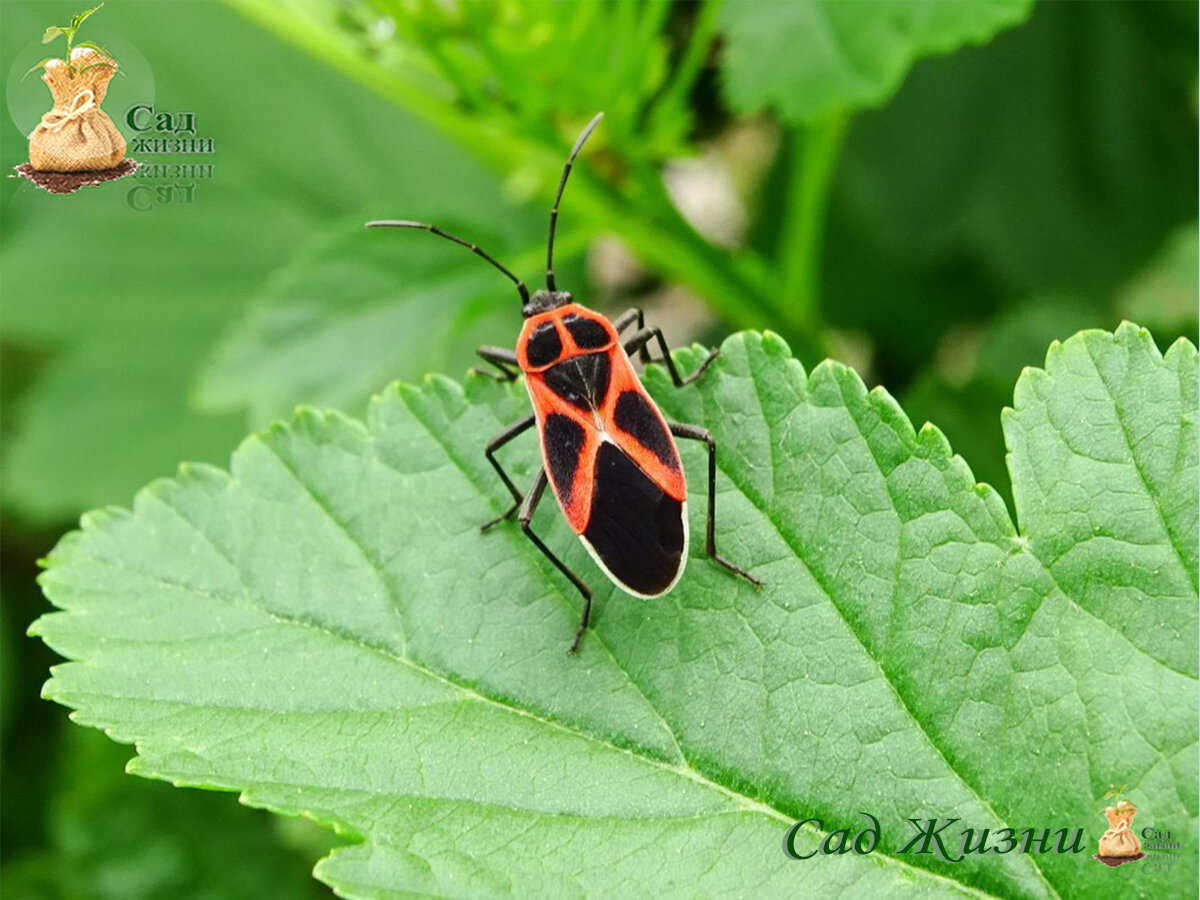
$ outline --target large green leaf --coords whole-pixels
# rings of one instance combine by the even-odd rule
[[[976,480],[933,426],[915,432],[891,397],[831,362],[806,374],[774,335],[730,337],[717,367],[696,386],[676,392],[658,367],[646,379],[670,418],[705,423],[720,442],[719,539],[723,552],[765,579],[759,592],[706,563],[698,547],[683,582],[667,599],[648,603],[612,591],[550,509],[535,525],[599,590],[595,623],[577,658],[565,654],[579,600],[517,530],[477,531],[508,500],[479,449],[486,438],[525,409],[520,387],[440,379],[389,389],[372,403],[366,425],[333,413],[302,412],[243,443],[227,472],[195,465],[140,492],[132,509],[94,512],[52,552],[43,587],[61,611],[40,619],[33,630],[71,661],[56,669],[45,693],[119,741],[139,744],[133,771],[181,784],[242,791],[244,802],[329,823],[362,842],[333,852],[317,873],[347,896],[791,894],[807,890],[865,896],[1111,897],[1114,874],[1085,855],[979,855],[951,865],[928,855],[893,857],[911,833],[905,817],[958,817],[971,828],[1084,827],[1089,854],[1104,826],[1100,797],[1123,782],[1147,823],[1173,828],[1187,847],[1197,840],[1196,349],[1182,340],[1161,357],[1147,333],[1129,325],[1115,333],[1086,332],[1051,350],[1046,369],[1023,375],[1007,425],[1022,528],[1014,527],[999,496]],[[861,828],[860,810],[881,819],[881,852],[788,863],[779,846],[790,821],[817,816],[828,828]],[[1145,897],[1175,895],[1197,880],[1195,856],[1186,853],[1171,870],[1141,867],[1122,889]],[[527,479],[536,456],[531,445],[506,448],[507,461]],[[683,448],[687,471],[702,472],[703,448]],[[678,355],[688,369],[702,358],[695,349]],[[800,845],[813,848],[820,835],[803,830]]]
[[[731,103],[742,113],[752,113],[770,107],[789,122],[807,122],[836,112],[881,104],[897,89],[913,62],[922,56],[950,52],[965,44],[984,42],[1000,30],[1022,22],[1031,8],[1031,0],[976,0],[954,3],[937,0],[865,0],[849,3],[838,0],[798,0],[789,3],[731,2],[721,7],[721,24],[728,41],[725,60],[725,86]]]

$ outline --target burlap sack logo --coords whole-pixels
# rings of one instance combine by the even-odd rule
[[[31,67],[26,76],[40,68],[44,70],[42,77],[53,97],[53,106],[29,135],[29,163],[17,167],[18,173],[53,193],[70,193],[84,186],[120,178],[133,172],[137,164],[125,158],[126,141],[101,106],[110,81],[119,71],[119,64],[106,50],[91,41],[75,42],[75,36],[81,24],[101,6],[74,15],[69,26],[52,26],[46,29],[42,43],[49,43],[62,36],[67,42],[67,58],[48,57]]]
[[[1100,838],[1098,852],[1094,858],[1111,867],[1142,859],[1146,856],[1142,849],[1142,845],[1132,828],[1132,821],[1139,809],[1127,800],[1120,799],[1120,795],[1128,784],[1106,794],[1104,800],[1112,799],[1114,803],[1103,810],[1110,827]]]

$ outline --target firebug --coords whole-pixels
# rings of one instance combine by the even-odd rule
[[[584,598],[582,616],[569,651],[575,652],[589,623],[592,591],[533,531],[530,522],[549,484],[562,513],[600,568],[623,592],[652,599],[670,591],[684,574],[689,542],[686,481],[675,438],[704,442],[708,449],[708,499],[705,553],[719,566],[759,587],[761,581],[717,553],[715,538],[716,441],[701,427],[667,421],[642,385],[629,357],[633,353],[650,362],[649,344],[655,343],[674,384],[679,388],[701,377],[720,352],[714,349],[694,373],[681,377],[660,328],[645,327],[642,311],[634,307],[613,321],[575,302],[571,293],[557,289],[553,268],[553,246],[559,206],[574,160],[603,116],[595,116],[576,141],[565,164],[551,213],[547,252],[546,288],[531,294],[519,278],[476,245],[426,223],[403,220],[376,220],[366,226],[420,229],[462,245],[495,267],[517,286],[525,321],[515,351],[489,346],[480,347],[477,354],[498,371],[474,371],[507,382],[523,374],[534,412],[507,427],[487,445],[485,455],[514,499],[508,511],[481,525],[484,531],[516,515],[524,535],[570,580]],[[543,463],[529,489],[522,494],[495,456],[497,450],[536,425]]]

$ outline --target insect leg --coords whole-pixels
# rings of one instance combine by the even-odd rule
[[[721,557],[717,552],[715,541],[715,491],[716,469],[716,442],[707,430],[698,426],[676,423],[668,423],[669,430],[677,437],[706,443],[708,450],[708,495],[706,541],[706,552],[709,558],[730,572],[747,580],[758,587],[762,587],[762,582],[738,566]]]
[[[612,324],[619,335],[635,322],[639,331],[644,329],[644,318],[642,309],[634,306],[614,320]],[[639,351],[639,358],[644,363],[650,363],[650,354],[644,343]]]
[[[639,307],[634,307],[629,309],[618,317],[614,319],[612,323],[616,331],[620,333],[626,329],[629,325],[636,321],[639,330],[644,327],[644,319],[643,312]]]
[[[505,513],[488,521],[481,526],[481,531],[485,531],[499,522],[510,518],[516,512],[524,498],[494,455],[495,451],[532,427],[535,421],[535,415],[530,415],[507,427],[488,444],[485,453],[489,461],[513,496],[515,502]]]
[[[480,346],[476,353],[486,362],[494,366],[501,374],[473,366],[470,371],[482,376],[498,381],[514,381],[519,375],[518,363],[516,355],[513,351],[491,346]]]
[[[584,599],[584,605],[579,626],[569,649],[571,653],[576,652],[584,632],[589,624],[592,593],[585,583],[552,552],[532,530],[530,523],[547,485],[547,475],[542,467],[522,503],[518,518],[522,530],[534,545],[565,575],[580,592]]]
[[[719,349],[714,349],[696,371],[685,377],[681,377],[670,354],[667,344],[660,328],[642,328],[625,342],[624,347],[627,353],[631,353],[636,349],[647,357],[646,346],[652,339],[656,339],[663,357],[662,361],[666,364],[675,387],[681,387],[691,383],[700,377],[717,357],[720,353]]]

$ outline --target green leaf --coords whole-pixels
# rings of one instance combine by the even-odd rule
[[[96,67],[104,67],[111,68],[119,72],[120,71],[114,63],[104,62],[99,62],[78,68],[77,72],[81,73]]]
[[[1147,821],[1170,823],[1191,847],[1197,838],[1196,349],[1182,340],[1161,357],[1147,333],[1127,325],[1114,334],[1086,332],[1051,350],[1047,370],[1022,375],[1007,426],[1022,525],[1018,532],[997,495],[976,480],[934,427],[915,432],[892,398],[832,362],[806,374],[776,336],[730,337],[715,368],[695,386],[676,391],[658,366],[645,379],[669,418],[705,424],[720,444],[718,545],[767,582],[759,592],[707,563],[695,542],[687,575],[668,598],[648,603],[614,592],[552,509],[536,517],[537,531],[598,589],[595,622],[576,658],[565,654],[580,600],[514,527],[480,535],[477,525],[509,502],[480,450],[485,440],[528,408],[521,386],[431,378],[421,387],[395,386],[372,402],[367,423],[306,410],[243,443],[227,472],[195,465],[140,492],[132,509],[94,512],[52,552],[42,584],[58,611],[32,629],[71,661],[57,668],[44,693],[140,752],[131,769],[150,778],[241,791],[244,803],[311,817],[361,841],[324,859],[316,873],[346,897],[412,894],[577,895],[816,894],[1043,897],[1111,897],[1112,873],[1082,856],[1008,854],[943,863],[931,856],[892,856],[912,836],[905,817],[957,817],[972,828],[1084,827],[1090,847],[1104,826],[1095,798],[1126,779]],[[882,821],[880,852],[791,864],[779,849],[786,827],[800,817],[858,831],[865,810]],[[1172,868],[1137,871],[1146,896],[1174,896],[1197,881],[1196,859],[1185,853]],[[700,526],[703,448],[681,448],[692,483],[693,534]],[[522,482],[532,475],[533,441],[502,451]],[[703,359],[695,348],[677,355],[687,370]],[[809,850],[822,836],[804,828],[798,842]]]
[[[215,300],[206,308],[197,308],[190,320],[174,309],[153,311],[142,304],[140,296],[125,296],[121,309],[146,312],[143,320],[125,334],[98,331],[94,344],[68,339],[54,361],[14,404],[13,414],[19,424],[7,436],[3,477],[5,504],[38,521],[59,521],[84,504],[115,500],[152,473],[170,471],[182,454],[201,459],[220,459],[245,431],[239,416],[201,416],[189,407],[190,372],[198,366],[220,327],[220,297],[208,288],[191,290],[192,299]],[[170,268],[146,265],[144,277],[164,284],[171,279]],[[226,281],[231,292],[239,286]]]
[[[54,26],[46,28],[42,41],[43,44],[47,44],[60,34],[69,39],[73,33],[73,29]]]
[[[1006,412],[1004,422],[1016,509],[1035,554],[1061,589],[1088,613],[1126,637],[1131,649],[1194,678],[1197,670],[1197,637],[1183,625],[1196,615],[1199,523],[1195,490],[1197,479],[1197,383],[1195,350],[1182,338],[1163,359],[1147,334],[1126,326],[1108,341],[1089,331],[1086,338],[1051,346],[1045,370],[1031,370],[1018,381],[1013,410]]]
[[[71,22],[71,32],[77,31],[81,24],[91,15],[100,9],[104,4],[102,3],[96,7],[74,15]]]
[[[23,74],[22,79],[23,80],[30,74],[42,67],[51,60],[55,60],[58,57],[51,56],[43,59],[32,66]]]
[[[788,123],[810,122],[836,112],[881,104],[895,92],[914,61],[923,56],[948,53],[966,44],[986,42],[998,31],[1024,21],[1032,5],[1030,0],[977,0],[952,4],[938,0],[865,0],[849,3],[838,0],[798,0],[788,3],[726,2],[719,17],[728,42],[725,59],[725,89],[732,106],[741,113],[755,113],[769,107]]]
[[[291,264],[279,270],[215,351],[200,375],[197,398],[204,407],[216,411],[245,410],[256,427],[303,404],[334,407],[360,415],[379,386],[397,378],[415,379],[430,371],[459,374],[474,361],[475,347],[482,343],[511,345],[520,327],[519,296],[504,277],[462,248],[423,234],[385,230],[365,231],[361,220],[335,228],[316,246],[298,254]],[[544,260],[544,213],[507,222],[527,249],[522,266],[513,236],[493,233],[494,222],[504,211],[482,206],[463,220],[439,223],[453,233],[467,236],[518,271],[532,271]]]
[[[91,41],[84,41],[73,45],[77,48],[88,48],[96,51],[115,63],[116,61],[115,56],[96,43]]]

